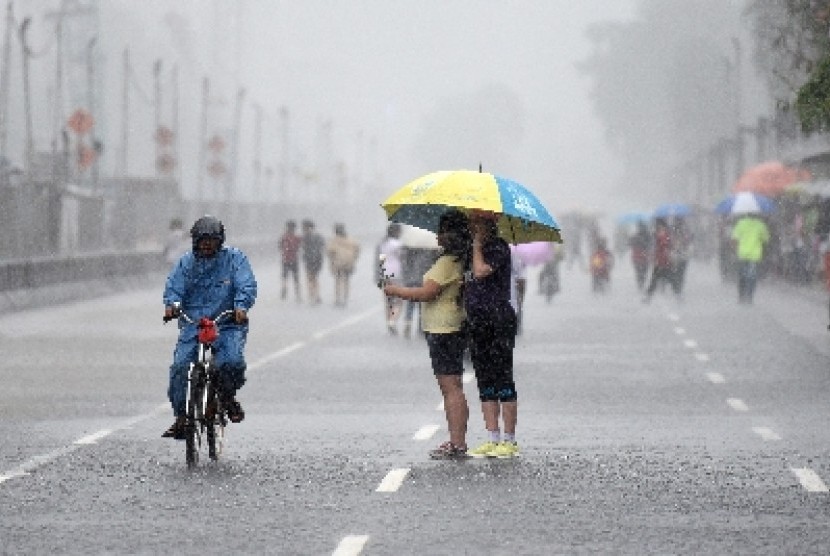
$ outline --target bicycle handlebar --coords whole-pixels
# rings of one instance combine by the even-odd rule
[[[169,317],[163,315],[163,322],[166,323],[172,320],[180,318],[191,324],[198,324],[198,321],[195,320],[186,313],[180,310],[176,311],[174,306],[174,314]],[[234,314],[234,309],[229,309],[220,313],[216,317],[211,319],[214,322],[218,324],[220,321],[225,320],[225,318]]]

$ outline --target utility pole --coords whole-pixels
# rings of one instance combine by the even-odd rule
[[[96,110],[94,80],[94,50],[97,40],[96,36],[88,41],[87,50],[87,101],[89,113],[93,118],[93,126],[90,132],[91,147],[96,154],[91,166],[92,184],[93,191],[97,191],[99,180],[99,168],[100,146],[95,132],[98,118]]]
[[[239,88],[237,92],[235,106],[231,159],[231,171],[226,183],[225,200],[230,201],[233,193],[238,195],[238,168],[239,148],[242,106],[245,94],[245,88]]]
[[[10,68],[11,40],[15,25],[13,13],[13,5],[11,0],[7,2],[6,19],[6,25],[2,55],[2,67],[0,67],[0,155],[5,156],[8,160],[8,112],[10,81]]]
[[[154,88],[154,128],[153,135],[155,147],[155,161],[156,175],[158,178],[161,174],[160,159],[162,153],[159,135],[161,128],[161,112],[162,92],[161,88],[160,75],[162,68],[162,59],[157,59],[154,64],[153,68]]]
[[[122,95],[122,127],[120,173],[123,178],[126,178],[128,174],[129,142],[129,91],[130,67],[130,61],[129,48],[125,48],[123,52],[122,67],[123,74]]]
[[[173,132],[173,156],[175,163],[173,173],[181,194],[181,164],[179,152],[179,147],[180,143],[179,136],[180,127],[179,118],[179,82],[178,65],[174,64],[172,71],[172,105],[171,128]]]
[[[261,199],[261,181],[262,167],[261,154],[262,132],[262,126],[263,112],[262,107],[258,104],[254,104],[253,107],[255,112],[254,133],[254,155],[253,168],[254,180],[252,190],[252,199],[257,200]]]
[[[32,55],[32,51],[28,43],[27,34],[31,21],[31,17],[26,17],[21,24],[19,32],[22,49],[23,90],[24,102],[25,130],[26,139],[25,140],[25,170],[27,185],[31,187],[32,183],[32,177],[33,153],[34,149],[33,142],[33,131],[31,102],[29,62]]]
[[[204,201],[204,185],[206,165],[207,134],[210,86],[209,78],[204,76],[202,86],[202,110],[200,127],[198,160],[197,187],[197,201]]]
[[[290,189],[289,185],[290,169],[290,116],[289,109],[285,106],[280,107],[280,114],[282,138],[282,150],[281,161],[279,171],[279,187],[278,201],[284,201],[290,199]]]

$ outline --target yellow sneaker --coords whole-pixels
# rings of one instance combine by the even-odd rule
[[[519,448],[516,442],[504,441],[495,445],[492,450],[486,453],[486,457],[491,457],[504,459],[518,456],[519,452]]]
[[[471,450],[468,450],[467,454],[474,458],[482,458],[486,457],[497,447],[497,443],[490,441],[488,441]]]

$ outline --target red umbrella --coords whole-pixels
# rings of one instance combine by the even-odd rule
[[[733,192],[737,193],[745,191],[757,193],[771,197],[781,194],[787,186],[800,181],[810,180],[810,173],[804,170],[787,166],[777,161],[769,161],[757,165],[746,170],[733,187]]]

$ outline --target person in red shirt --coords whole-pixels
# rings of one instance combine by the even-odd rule
[[[643,302],[648,303],[653,295],[660,281],[664,280],[670,283],[674,293],[679,296],[680,293],[674,270],[674,265],[672,259],[672,239],[666,219],[658,218],[655,222],[654,247],[654,262],[651,280],[647,289]]]
[[[288,277],[291,276],[293,281],[296,301],[301,303],[300,283],[299,279],[298,254],[301,244],[301,238],[296,233],[296,221],[290,220],[286,222],[285,230],[279,241],[279,248],[281,256],[282,268],[282,276],[281,299],[285,299],[287,294]]]

